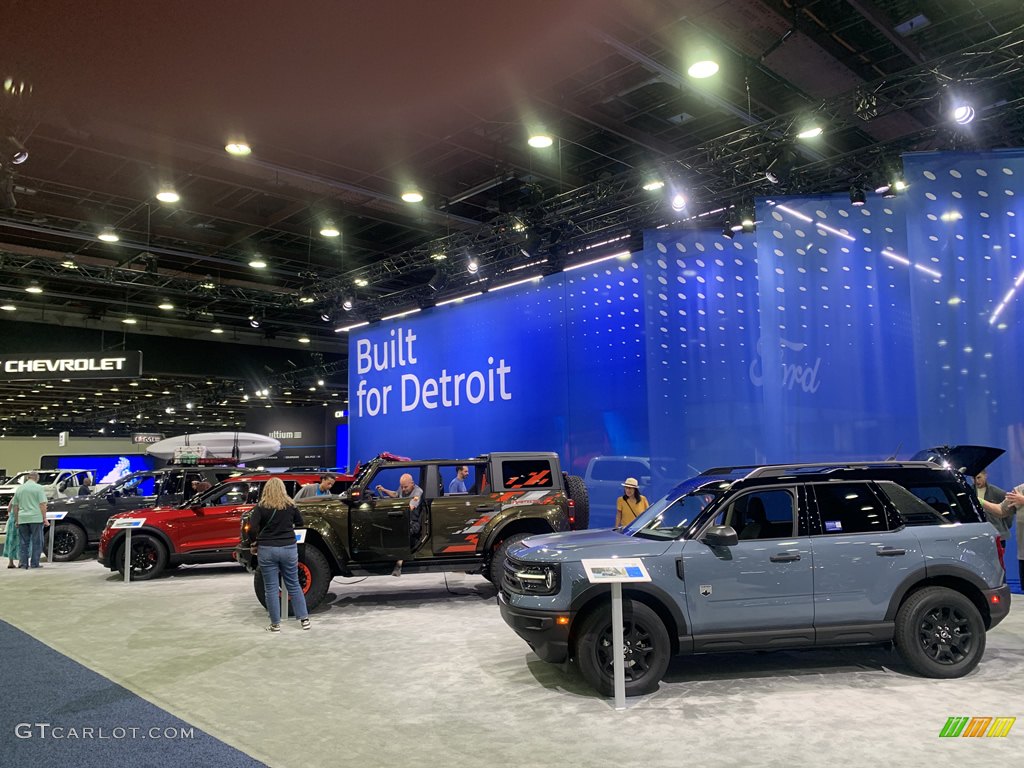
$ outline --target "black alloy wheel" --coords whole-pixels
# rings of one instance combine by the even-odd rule
[[[971,600],[961,593],[945,587],[927,587],[911,595],[901,606],[896,618],[895,641],[902,658],[916,671],[927,677],[947,679],[964,676],[980,663],[986,643],[986,629],[979,610]]]

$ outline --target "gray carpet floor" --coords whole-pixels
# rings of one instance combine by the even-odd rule
[[[660,690],[619,712],[585,685],[577,673],[540,662],[500,619],[492,587],[479,576],[426,575],[370,578],[358,583],[332,582],[328,605],[313,614],[314,630],[302,633],[292,621],[277,636],[263,631],[267,619],[253,593],[251,577],[234,565],[185,567],[166,579],[125,585],[91,559],[27,572],[0,569],[0,618],[178,717],[275,768],[307,766],[502,766],[530,768],[549,766],[858,766],[874,764],[925,766],[948,763],[1018,763],[1024,747],[1024,717],[1006,738],[940,739],[938,733],[950,716],[1024,716],[1024,606],[1024,602],[990,635],[983,664],[967,678],[942,682],[915,677],[892,652],[878,648],[706,656],[675,659]],[[11,737],[11,724],[3,722],[0,743]]]

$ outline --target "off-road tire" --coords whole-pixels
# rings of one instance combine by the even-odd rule
[[[586,530],[589,526],[589,494],[582,477],[565,474],[567,496],[574,502],[574,512],[575,522],[572,526],[573,530]]]
[[[298,572],[299,582],[307,604],[307,609],[310,613],[322,602],[327,592],[332,577],[327,559],[319,549],[312,545],[305,545],[305,551],[299,556]],[[266,608],[265,588],[261,570],[257,567],[254,572],[254,592],[261,605]],[[289,597],[288,616],[295,616]]]
[[[983,656],[986,643],[986,629],[980,612],[971,600],[959,592],[943,587],[926,587],[908,597],[897,612],[895,624],[895,644],[903,660],[917,672],[925,677],[947,679],[962,677],[975,668]]]
[[[510,548],[531,535],[528,533],[515,533],[500,541],[493,551],[488,567],[487,576],[488,580],[497,587],[500,587],[501,579]]]
[[[623,614],[625,667],[625,696],[641,695],[655,691],[667,668],[671,652],[671,641],[663,622],[653,609],[639,601],[623,599]],[[576,661],[582,675],[588,683],[605,696],[614,696],[611,606],[604,605],[587,615],[580,627],[576,642]]]

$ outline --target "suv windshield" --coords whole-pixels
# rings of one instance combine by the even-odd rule
[[[657,501],[623,530],[623,534],[656,539],[674,539],[679,537],[711,503],[721,496],[731,485],[731,478],[721,477],[698,476],[682,483],[665,497]]]
[[[51,485],[56,482],[59,475],[59,472],[39,472],[39,477],[37,482],[41,485]],[[24,472],[17,475],[8,482],[12,485],[18,485],[22,484],[28,479],[29,473]]]

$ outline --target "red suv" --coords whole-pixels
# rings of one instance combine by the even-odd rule
[[[102,533],[99,546],[99,563],[123,574],[124,563],[123,549],[125,530],[111,528],[113,521],[120,518],[145,518],[144,526],[132,531],[131,554],[132,580],[146,580],[156,577],[169,567],[189,563],[231,562],[238,544],[241,516],[257,503],[266,481],[272,477],[281,478],[290,497],[294,496],[303,484],[319,482],[319,472],[290,472],[277,474],[249,474],[220,483],[199,496],[179,505],[141,509],[111,516]],[[338,475],[333,491],[338,492],[352,481],[349,476]]]

